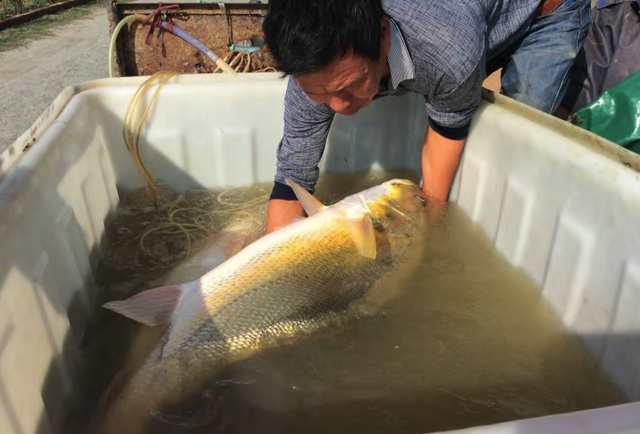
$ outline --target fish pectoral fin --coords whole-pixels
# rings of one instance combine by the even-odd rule
[[[292,180],[288,177],[285,181],[293,190],[297,198],[300,202],[308,215],[311,216],[323,210],[325,207],[321,202],[305,189],[298,185]]]
[[[376,258],[377,252],[375,233],[371,217],[368,213],[364,213],[362,216],[351,218],[347,218],[347,222],[349,226],[353,240],[355,243],[358,250],[362,256],[374,259]]]
[[[140,293],[125,300],[115,301],[110,302],[103,305],[104,308],[111,310],[133,320],[149,326],[154,326],[168,324],[182,294],[182,290],[180,285],[174,285],[155,288]]]

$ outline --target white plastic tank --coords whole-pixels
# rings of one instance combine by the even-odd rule
[[[580,335],[611,380],[625,392],[631,403],[619,406],[473,428],[459,432],[511,434],[604,434],[640,432],[640,184],[640,157],[580,129],[488,92],[474,120],[451,198],[478,224],[510,263],[521,268],[538,284],[542,294],[569,329]],[[64,409],[73,396],[82,357],[78,348],[86,327],[95,288],[93,276],[106,223],[118,204],[119,192],[140,187],[139,177],[122,140],[122,121],[129,102],[144,77],[91,82],[66,89],[36,123],[0,156],[0,434],[59,434]],[[181,76],[164,85],[146,123],[140,146],[147,169],[175,189],[231,187],[273,180],[277,147],[283,127],[283,103],[286,84],[277,74],[251,74],[235,76],[217,75]],[[426,120],[422,97],[412,95],[378,100],[352,118],[336,117],[320,170],[350,172],[372,168],[420,170],[419,156]]]

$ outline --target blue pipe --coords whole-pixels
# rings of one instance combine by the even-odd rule
[[[162,20],[161,23],[162,28],[172,33],[181,38],[199,50],[215,63],[219,58],[214,52],[203,44],[197,39],[180,28],[173,23],[168,21]]]

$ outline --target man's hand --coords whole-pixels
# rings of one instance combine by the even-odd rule
[[[269,202],[267,213],[267,217],[264,234],[262,235],[267,235],[279,227],[291,223],[294,218],[307,216],[300,202],[296,200],[288,200],[274,199]]]
[[[430,198],[437,201],[446,202],[457,170],[460,162],[462,153],[466,139],[460,140],[454,140],[448,139],[440,135],[429,126],[426,131],[423,144],[422,157],[423,189]]]

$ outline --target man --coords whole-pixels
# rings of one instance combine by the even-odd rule
[[[353,115],[377,97],[414,92],[424,95],[429,122],[424,138],[422,157],[423,190],[432,200],[445,202],[462,155],[470,121],[480,101],[482,83],[487,75],[503,67],[502,93],[548,113],[553,113],[564,96],[568,71],[583,43],[590,23],[589,0],[419,0],[271,0],[263,26],[265,41],[274,57],[278,69],[290,77],[285,100],[284,133],[278,149],[277,173],[269,204],[265,234],[304,215],[304,210],[284,181],[288,176],[313,194],[318,177],[318,166],[334,114]]]

